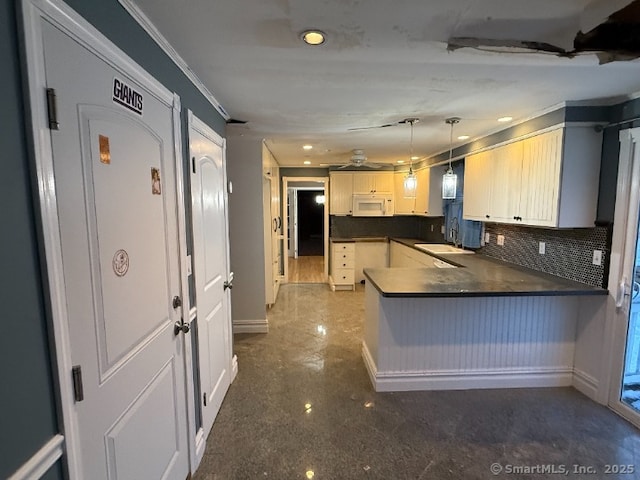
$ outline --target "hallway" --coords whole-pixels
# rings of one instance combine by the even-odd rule
[[[363,291],[359,285],[356,292],[331,292],[327,285],[307,285],[282,286],[277,303],[269,313],[270,333],[265,335],[242,334],[235,337],[235,351],[238,355],[239,373],[228,393],[209,437],[206,452],[194,480],[219,480],[268,478],[279,480],[418,479],[559,478],[558,474],[515,475],[506,473],[509,466],[550,465],[557,469],[566,468],[570,478],[639,478],[637,473],[605,475],[605,465],[633,465],[640,469],[640,434],[636,429],[606,408],[596,404],[571,388],[429,392],[374,393],[361,358]],[[596,468],[597,474],[573,475],[573,465]],[[489,468],[499,462],[504,473],[494,477]]]

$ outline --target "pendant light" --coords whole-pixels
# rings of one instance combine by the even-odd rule
[[[457,175],[453,171],[451,163],[452,159],[453,126],[459,122],[460,118],[456,117],[452,117],[445,120],[446,123],[450,125],[450,140],[449,161],[449,165],[447,171],[443,176],[442,187],[442,199],[456,199]]]
[[[410,159],[410,167],[409,171],[405,177],[403,184],[404,194],[404,198],[416,198],[417,179],[415,174],[412,169],[413,157],[413,130],[414,124],[420,120],[417,118],[409,118],[404,121],[410,124],[411,131],[410,142],[410,151],[409,155]]]

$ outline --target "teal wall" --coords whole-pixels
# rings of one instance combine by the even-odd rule
[[[16,13],[17,0],[3,0],[0,5],[0,87],[3,94],[2,125],[0,136],[2,174],[0,178],[0,220],[0,300],[3,306],[4,329],[0,338],[0,382],[2,394],[0,413],[0,478],[6,478],[32,456],[53,436],[61,430],[57,414],[56,399],[50,355],[46,275],[42,273],[36,192],[27,145],[25,126],[23,94]],[[224,119],[144,31],[115,0],[67,0],[70,5],[170,90],[180,94],[183,111],[183,133],[186,137],[186,108],[190,109],[222,136],[226,132]],[[46,475],[47,479],[63,479],[63,470],[58,462]],[[191,199],[188,190],[185,197]]]

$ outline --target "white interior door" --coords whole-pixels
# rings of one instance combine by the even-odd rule
[[[620,133],[620,157],[618,173],[618,181],[609,285],[612,292],[615,296],[615,309],[613,315],[614,334],[613,345],[614,370],[609,403],[613,409],[640,427],[640,296],[637,273],[640,274],[639,235],[640,197],[640,128],[624,130]]]
[[[224,140],[190,113],[189,139],[192,168],[191,180],[194,247],[193,254],[196,294],[198,350],[197,362],[200,380],[202,422],[205,440],[210,431],[231,381],[232,345],[231,328],[230,287],[233,275],[229,271],[229,260],[227,210],[225,148]]]
[[[93,479],[184,479],[188,473],[187,432],[185,397],[184,334],[174,332],[174,324],[181,321],[181,310],[172,300],[180,294],[174,140],[172,107],[122,70],[117,70],[51,24],[43,23],[44,51],[47,85],[56,90],[59,129],[51,134],[72,363],[82,369],[83,398],[77,395],[74,411],[77,423],[81,478]]]

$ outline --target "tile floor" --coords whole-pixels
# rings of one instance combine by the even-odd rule
[[[333,292],[325,285],[286,285],[281,288],[276,305],[269,311],[270,333],[266,335],[236,335],[234,350],[238,354],[239,372],[226,397],[209,438],[204,458],[193,480],[268,479],[282,480],[417,479],[536,479],[565,477],[588,479],[640,479],[640,473],[616,474],[627,465],[640,472],[640,432],[609,410],[593,402],[571,388],[389,393],[374,393],[360,355],[363,311],[363,290],[359,285],[356,292]],[[574,465],[596,470],[584,474],[574,473]],[[496,476],[491,469],[503,469]]]

